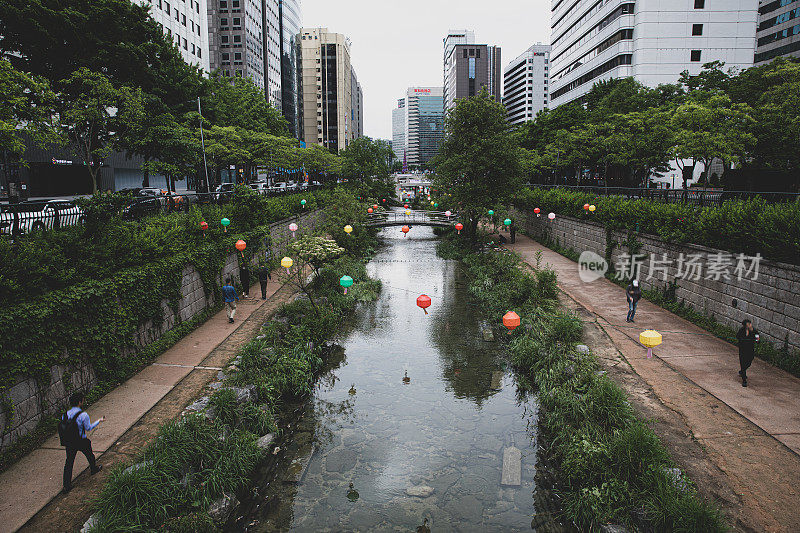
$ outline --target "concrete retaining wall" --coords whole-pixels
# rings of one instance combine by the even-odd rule
[[[78,365],[58,365],[51,368],[50,383],[42,385],[32,378],[21,379],[5,391],[3,404],[0,408],[0,450],[7,448],[19,438],[34,429],[43,417],[59,412],[67,405],[69,395],[77,390],[89,391],[97,382],[95,371],[87,361]],[[199,273],[193,265],[186,265],[181,274],[180,298],[175,309],[170,304],[169,300],[162,300],[163,319],[158,323],[148,320],[141,323],[134,335],[135,348],[127,348],[123,351],[131,354],[158,340],[177,325],[190,320],[215,304],[212,290],[207,291]],[[293,221],[299,226],[297,236],[311,231],[323,221],[324,213],[320,211],[312,211],[270,225],[270,249],[274,257],[282,257],[292,236],[287,226]],[[229,254],[217,278],[220,285],[227,276],[239,280],[239,266],[237,254]],[[258,282],[254,267],[258,261],[258,257],[252,257],[251,282]]]
[[[800,350],[800,267],[761,259],[757,277],[746,275],[740,280],[735,273],[737,254],[696,245],[668,243],[653,235],[635,234],[635,248],[631,251],[627,245],[629,237],[627,232],[615,231],[608,232],[604,226],[595,222],[558,215],[553,222],[544,215],[537,217],[532,212],[513,209],[513,215],[522,229],[539,240],[549,239],[580,254],[587,249],[605,258],[609,241],[613,245],[611,259],[612,265],[621,265],[621,257],[634,252],[645,256],[640,265],[638,278],[645,289],[663,288],[676,283],[675,298],[731,328],[738,329],[743,319],[750,318],[762,335],[762,339],[771,342],[778,348],[786,346],[791,350]],[[679,258],[689,258],[693,254],[700,254],[704,268],[699,279],[677,278]],[[723,255],[726,263],[730,259],[729,278],[706,279],[709,275],[706,268],[709,256]],[[657,264],[651,265],[651,260],[664,260],[667,267],[664,273]],[[748,259],[744,266],[752,265]]]

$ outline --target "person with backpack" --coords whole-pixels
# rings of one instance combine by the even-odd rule
[[[89,464],[92,476],[102,469],[102,465],[97,465],[92,449],[90,440],[85,435],[106,419],[103,417],[92,423],[88,414],[82,410],[85,396],[82,392],[75,392],[70,397],[71,408],[64,413],[58,427],[61,443],[66,449],[66,460],[63,475],[63,492],[68,493],[72,488],[72,476],[75,457],[78,451],[84,454]]]
[[[234,323],[234,318],[237,308],[236,301],[239,301],[236,289],[233,286],[231,278],[227,278],[226,283],[222,288],[222,293],[223,299],[227,308],[227,315],[230,323]]]
[[[737,331],[737,336],[739,352],[740,368],[739,375],[742,381],[742,387],[748,387],[747,371],[751,365],[755,356],[754,352],[756,343],[759,342],[760,336],[757,330],[754,328],[751,320],[745,319],[742,323],[742,327]]]
[[[633,323],[638,303],[642,295],[638,280],[634,280],[626,287],[626,296],[629,307],[626,322]]]

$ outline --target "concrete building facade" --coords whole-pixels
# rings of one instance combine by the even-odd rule
[[[502,78],[501,63],[501,51],[500,47],[483,44],[457,44],[449,35],[444,42],[445,53],[444,66],[444,79],[443,98],[445,111],[453,108],[457,99],[476,95],[485,87],[488,91],[497,101],[501,101],[501,82]]]
[[[534,119],[538,112],[549,107],[549,69],[548,71],[551,46],[537,43],[515,59],[504,69],[504,92],[503,102],[506,108],[508,121],[515,126]]]
[[[265,42],[263,23],[264,19],[262,0],[216,0],[208,3],[208,18],[210,61],[212,71],[219,70],[222,75],[229,77],[243,77],[250,78],[254,84],[266,93],[264,64]]]
[[[744,69],[752,66],[758,6],[750,0],[553,0],[551,12],[550,104],[552,108],[582,98],[597,81],[630,76],[648,86],[676,82],[683,70],[695,75],[700,72],[703,64],[718,60],[724,62],[728,68]]]
[[[185,62],[189,64],[197,65],[206,72],[210,72],[209,37],[207,22],[207,0],[139,0],[139,3],[150,8],[150,16],[160,25],[164,32],[177,46]]]
[[[350,54],[350,41],[344,35],[331,32],[326,28],[302,28],[298,36],[300,76],[301,114],[301,139],[307,144],[318,144],[335,153],[347,147],[351,141],[360,136],[357,116],[355,126],[353,120],[353,91],[358,92],[358,83],[351,65]]]
[[[784,56],[800,57],[800,0],[759,0],[757,38],[757,45],[754,62],[758,65],[768,62],[777,57]]]

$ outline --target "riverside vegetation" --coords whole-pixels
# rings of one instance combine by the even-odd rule
[[[725,531],[727,527],[720,511],[712,504],[702,500],[692,482],[676,468],[663,444],[645,422],[637,418],[623,390],[602,372],[596,359],[590,352],[575,348],[582,338],[582,324],[578,317],[559,309],[555,273],[546,269],[528,269],[516,255],[501,251],[470,252],[462,249],[451,240],[440,245],[440,255],[461,259],[471,279],[469,290],[491,322],[499,323],[505,311],[514,310],[522,317],[522,325],[508,337],[507,348],[514,368],[530,380],[540,405],[540,460],[554,466],[555,492],[561,510],[558,518],[583,530],[597,531],[602,524],[620,524],[659,531]]]
[[[317,374],[331,348],[327,341],[340,327],[345,316],[353,311],[358,301],[375,299],[381,282],[368,278],[363,258],[371,253],[375,233],[357,225],[351,240],[347,243],[349,254],[314,265],[317,274],[304,295],[281,307],[274,318],[266,323],[257,337],[241,348],[233,363],[226,368],[222,381],[212,385],[213,394],[194,403],[182,418],[163,424],[158,436],[139,454],[133,465],[121,465],[114,470],[96,502],[96,513],[91,521],[91,531],[125,531],[167,529],[171,531],[219,531],[236,503],[234,495],[245,488],[254,469],[271,455],[273,436],[280,433],[274,414],[285,402],[298,400],[311,394]],[[339,278],[344,275],[352,277],[355,283],[345,296],[339,286]],[[340,214],[353,206],[342,202],[335,208]],[[325,233],[336,233],[331,225]],[[338,248],[331,244],[327,250]]]

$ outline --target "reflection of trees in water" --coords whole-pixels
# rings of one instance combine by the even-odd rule
[[[314,404],[314,418],[316,422],[314,440],[317,445],[323,445],[331,443],[336,430],[353,422],[355,418],[354,407],[355,397],[351,397],[339,402],[332,402],[322,399],[316,398]]]
[[[444,304],[432,315],[431,342],[436,346],[441,362],[442,374],[457,398],[469,398],[479,406],[488,398],[497,393],[491,389],[493,371],[499,371],[501,367],[495,356],[496,344],[483,342],[478,322],[478,308],[471,304],[467,288],[468,282],[464,275],[463,270],[452,262],[448,262],[446,268],[455,270],[452,276],[446,276],[441,298]]]

